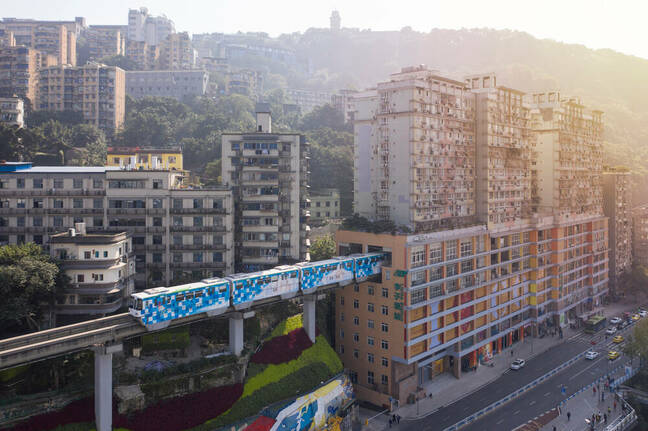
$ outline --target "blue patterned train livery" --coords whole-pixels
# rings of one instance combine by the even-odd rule
[[[304,262],[293,265],[284,265],[260,272],[235,274],[224,278],[205,279],[200,282],[171,287],[158,287],[139,292],[131,295],[129,311],[143,325],[150,330],[164,329],[173,320],[201,313],[206,313],[211,316],[222,314],[232,306],[236,311],[248,308],[258,301],[275,297],[285,299],[293,297],[300,291],[306,294],[315,292],[318,288],[334,284],[345,285],[366,280],[368,277],[381,274],[383,261],[386,255],[379,252],[340,257],[314,262]]]

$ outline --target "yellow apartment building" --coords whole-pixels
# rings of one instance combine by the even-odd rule
[[[183,171],[183,159],[182,150],[177,147],[159,149],[144,147],[108,147],[106,166],[111,166],[122,167],[128,169],[142,169],[146,170],[153,169],[161,169]]]

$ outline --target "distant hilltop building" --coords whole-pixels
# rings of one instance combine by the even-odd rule
[[[341,27],[341,17],[338,11],[334,10],[331,14],[330,19],[330,27],[331,31],[339,31]]]

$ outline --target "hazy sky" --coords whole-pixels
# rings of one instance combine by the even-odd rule
[[[343,27],[370,28],[376,30],[396,30],[409,25],[415,30],[428,32],[431,28],[449,28],[454,29],[480,27],[521,30],[541,38],[549,38],[570,43],[580,43],[592,48],[609,48],[648,59],[648,27],[646,23],[648,0],[388,0],[124,0],[24,0],[18,1],[0,0],[0,14],[4,17],[30,17],[38,19],[71,19],[75,16],[85,16],[89,24],[127,24],[127,9],[146,6],[153,15],[164,14],[175,21],[177,30],[193,33],[212,32],[263,31],[273,35],[305,30],[310,27],[328,27],[330,13],[334,8],[340,11]]]

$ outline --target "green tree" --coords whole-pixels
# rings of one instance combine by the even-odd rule
[[[342,131],[351,131],[350,125],[345,125],[344,120],[344,114],[336,109],[330,104],[317,107],[303,117],[301,121],[301,129],[307,131],[323,128],[327,128]]]
[[[625,293],[632,295],[638,300],[638,296],[643,293],[643,294],[648,293],[645,286],[648,286],[648,268],[641,265],[634,265],[629,273],[625,273],[622,277],[621,284],[624,288]]]
[[[57,294],[65,285],[67,281],[65,277],[60,276],[59,269],[49,256],[43,253],[42,249],[34,243],[20,245],[9,245],[0,247],[0,297],[4,298],[0,306],[0,332],[3,336],[27,329],[39,330],[39,321],[43,314],[43,304],[50,307],[54,304]]]
[[[643,366],[648,358],[648,320],[644,319],[637,322],[633,330],[632,337],[629,336],[622,351],[632,358],[639,358],[640,362],[640,366]]]
[[[93,125],[84,124],[75,126],[71,129],[71,135],[70,140],[71,144],[80,155],[71,163],[79,165],[92,166],[102,166],[106,163],[107,147],[106,139],[104,133]]]
[[[217,185],[222,183],[222,179],[221,176],[222,172],[221,163],[221,159],[215,159],[210,162],[206,165],[205,169],[201,178],[206,185]]]
[[[310,250],[311,260],[316,261],[328,259],[336,255],[336,243],[331,234],[327,234],[329,235],[322,236],[315,239],[311,245]]]

